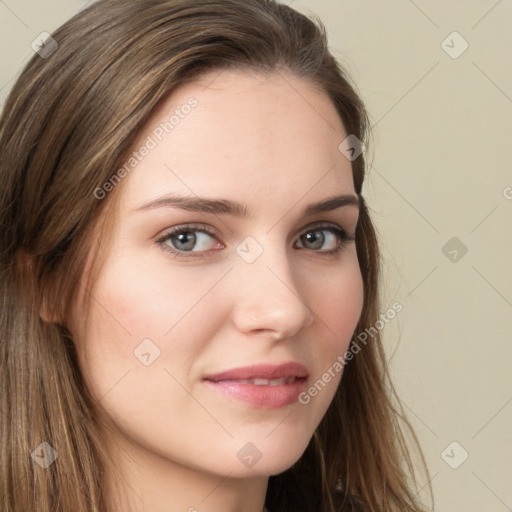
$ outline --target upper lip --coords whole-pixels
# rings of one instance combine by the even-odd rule
[[[308,377],[308,369],[303,365],[296,362],[290,362],[278,365],[262,364],[243,367],[228,370],[215,374],[207,375],[203,380],[217,381],[247,379],[254,379],[258,378],[271,380],[272,379],[278,379],[292,376],[298,378]]]

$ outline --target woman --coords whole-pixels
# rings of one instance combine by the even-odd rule
[[[57,30],[28,64],[7,100],[0,124],[2,248],[2,453],[0,477],[2,511],[245,511],[423,511],[409,480],[415,474],[399,422],[416,439],[394,397],[379,336],[378,245],[362,192],[368,125],[366,111],[353,86],[327,49],[323,27],[286,6],[263,0],[97,1]]]

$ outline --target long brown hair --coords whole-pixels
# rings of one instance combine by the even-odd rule
[[[369,118],[352,82],[328,50],[324,25],[272,0],[99,0],[51,34],[56,43],[46,46],[46,54],[34,55],[11,90],[0,121],[0,231],[1,235],[0,278],[0,382],[0,512],[70,512],[113,512],[103,484],[110,465],[99,435],[97,409],[82,379],[72,338],[62,322],[44,321],[40,314],[49,308],[57,318],[66,319],[84,266],[92,230],[104,208],[112,206],[117,190],[101,201],[94,193],[121,167],[134,140],[159,102],[180,85],[211,71],[233,68],[269,72],[285,70],[316,85],[330,97],[347,131],[369,146]],[[385,356],[378,331],[358,355],[348,362],[334,400],[301,458],[290,469],[269,479],[266,503],[271,511],[336,512],[356,510],[418,512],[423,509],[417,497],[413,465],[405,439],[409,433],[428,477],[422,453],[389,379]],[[357,252],[364,283],[364,307],[355,335],[376,324],[379,312],[379,255],[376,235],[361,192],[365,171],[365,153],[352,161],[355,192],[362,197],[356,236]],[[58,453],[58,462],[43,470],[30,455],[45,441]]]

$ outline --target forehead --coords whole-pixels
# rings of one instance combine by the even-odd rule
[[[347,136],[340,118],[327,94],[305,80],[283,72],[267,74],[225,70],[204,75],[200,80],[181,86],[161,102],[134,143],[131,161],[126,161],[129,171],[123,201],[130,206],[168,191],[205,196],[221,193],[225,196],[237,196],[279,198],[282,202],[285,191],[297,198],[315,188],[319,194],[353,191],[351,163],[338,151],[338,146]]]

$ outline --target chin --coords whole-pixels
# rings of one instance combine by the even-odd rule
[[[301,435],[280,436],[275,432],[266,438],[267,432],[260,439],[253,442],[248,441],[239,448],[237,446],[237,462],[235,470],[232,467],[228,470],[233,471],[232,476],[243,478],[247,477],[270,476],[282,473],[294,465],[301,457],[305,451],[311,439],[311,435]]]

